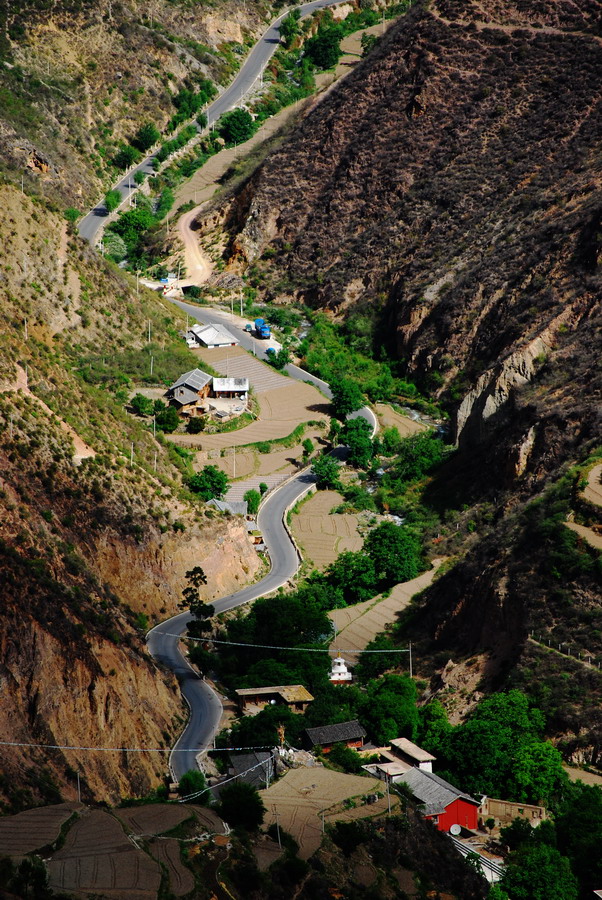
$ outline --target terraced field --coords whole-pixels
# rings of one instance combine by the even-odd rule
[[[150,851],[153,857],[167,868],[170,885],[170,893],[178,897],[183,896],[191,892],[195,886],[195,881],[192,872],[182,863],[180,855],[180,844],[175,838],[158,838],[149,843]]]
[[[302,505],[299,512],[291,516],[291,530],[304,559],[310,562],[318,571],[326,568],[342,551],[357,551],[362,548],[363,539],[358,530],[359,517],[354,514],[329,514],[332,509],[344,501],[342,495],[334,491],[318,491]]]
[[[402,437],[409,437],[416,433],[426,430],[426,426],[410,418],[395,410],[387,404],[378,403],[373,407],[381,427],[396,427]]]
[[[0,818],[0,856],[20,857],[33,852],[53,843],[59,836],[63,824],[68,821],[74,812],[83,808],[81,804],[74,802],[32,809],[13,815]]]

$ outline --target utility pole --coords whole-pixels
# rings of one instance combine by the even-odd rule
[[[241,289],[240,294],[240,315],[242,319],[243,317],[243,294]]]
[[[231,314],[233,317],[233,296],[231,293]]]
[[[155,439],[156,435],[156,417],[157,416],[153,415],[153,436]],[[155,453],[155,471],[156,469],[156,451]]]
[[[410,640],[409,645],[409,673],[411,679],[413,676],[412,653],[412,644]]]
[[[152,377],[153,373],[153,370],[154,356],[151,355],[150,362],[150,374]]]
[[[140,270],[136,269],[136,293],[138,299],[139,297],[139,278]]]
[[[24,337],[25,341],[28,341],[28,325],[27,318],[24,318]]]
[[[233,447],[233,479],[236,479],[236,447]]]
[[[148,342],[150,345],[151,339],[151,321],[149,318],[148,323]]]
[[[77,775],[77,786],[78,802],[81,802],[81,793],[80,774],[78,770]]]
[[[21,179],[21,189],[23,196],[24,194],[24,175],[22,172]]]
[[[130,462],[130,467],[133,467],[134,449],[134,444],[135,443],[131,442]]]
[[[387,775],[386,778],[387,790],[388,812],[389,816],[391,813],[390,789],[390,776]]]

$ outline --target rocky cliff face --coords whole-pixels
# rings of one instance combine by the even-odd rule
[[[259,263],[268,285],[287,279],[305,301],[341,316],[373,308],[383,322],[379,334],[389,334],[388,350],[406,361],[407,372],[456,410],[455,437],[465,445],[481,442],[512,419],[528,384],[535,385],[529,401],[538,405],[536,417],[550,415],[559,381],[554,372],[575,364],[593,373],[596,359],[589,338],[598,321],[600,281],[600,170],[596,142],[602,57],[594,4],[501,3],[490,5],[438,1],[418,5],[383,37],[372,54],[308,114],[287,144],[261,167],[225,214],[232,265],[256,264],[267,247],[278,252],[273,263]],[[586,431],[596,419],[594,399],[580,392],[574,399]],[[521,444],[533,421],[511,437]]]
[[[155,787],[167,770],[167,754],[61,750],[33,745],[169,749],[186,715],[176,682],[158,669],[145,650],[145,632],[154,621],[177,612],[186,572],[199,564],[208,576],[206,599],[234,590],[257,575],[260,563],[241,520],[223,517],[181,498],[182,479],[166,448],[122,408],[128,397],[114,385],[100,389],[81,375],[97,363],[95,358],[82,370],[78,360],[100,347],[117,368],[117,382],[129,380],[119,368],[125,346],[135,360],[150,318],[152,328],[178,334],[169,309],[151,294],[137,298],[123,275],[106,269],[91,250],[64,231],[60,218],[3,186],[0,219],[4,253],[0,292],[0,649],[0,729],[3,739],[19,746],[4,747],[0,799],[16,808],[35,800],[74,795],[76,772],[80,772],[84,798],[114,801],[124,795],[140,795]]]

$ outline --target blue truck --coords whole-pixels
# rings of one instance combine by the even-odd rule
[[[270,327],[263,318],[257,318],[255,321],[255,332],[257,337],[263,339],[269,339],[271,335]]]

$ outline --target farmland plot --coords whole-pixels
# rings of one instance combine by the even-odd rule
[[[192,818],[193,814],[186,806],[179,804],[153,804],[149,805],[115,810],[114,813],[126,827],[127,832],[135,835],[148,836],[159,835],[171,830],[187,819]]]
[[[126,836],[120,823],[108,813],[101,810],[95,810],[84,815],[70,830],[63,848],[56,853],[48,865],[50,886],[57,891],[66,891],[80,897],[85,897],[91,894],[100,895],[111,900],[156,900],[161,880],[161,871],[158,863],[136,847]]]
[[[304,558],[313,564],[317,569],[322,570],[335,560],[342,551],[360,551],[364,542],[358,531],[359,516],[352,514],[330,514],[331,509],[343,502],[343,497],[335,491],[319,491],[303,504],[299,512],[291,517],[292,532]]]
[[[59,836],[62,825],[69,819],[73,812],[83,808],[81,804],[75,803],[64,803],[30,810],[13,815],[0,818],[0,856],[20,857],[53,843]]]
[[[180,856],[180,843],[174,838],[157,838],[149,844],[151,854],[161,863],[165,866],[168,872],[171,893],[178,897],[182,896],[191,892],[195,886],[193,874],[182,862]]]

